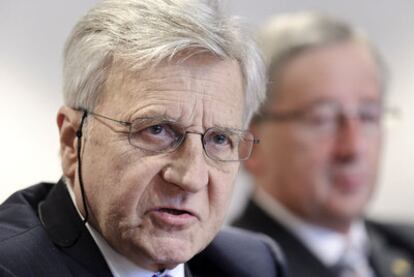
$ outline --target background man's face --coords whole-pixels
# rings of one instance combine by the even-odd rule
[[[201,138],[199,134],[188,134],[184,143],[175,152],[162,154],[150,154],[129,145],[127,131],[121,126],[90,116],[86,126],[82,157],[83,161],[83,177],[91,215],[91,224],[98,230],[114,249],[145,268],[156,270],[167,267],[172,267],[189,259],[204,248],[216,234],[222,223],[225,215],[239,166],[237,162],[228,163],[213,161],[204,154]],[[105,93],[95,112],[114,118],[127,121],[142,117],[164,117],[178,122],[190,131],[203,132],[213,126],[236,128],[242,128],[243,99],[244,95],[241,74],[238,62],[227,60],[220,60],[211,56],[197,55],[175,64],[163,64],[151,72],[147,71],[137,74],[126,74],[120,66],[116,67],[110,76],[105,88]],[[78,206],[82,206],[77,179],[74,177]],[[148,131],[148,135],[164,135],[157,130],[156,134]]]
[[[247,167],[255,163],[252,171],[262,186],[294,213],[311,222],[338,229],[347,228],[348,223],[362,212],[371,195],[376,179],[381,142],[381,127],[377,120],[382,103],[381,90],[375,63],[366,49],[357,43],[348,42],[307,51],[288,61],[277,81],[277,94],[276,99],[269,112],[283,112],[307,108],[309,112],[300,120],[281,122],[264,122],[256,126],[257,136],[261,139],[261,143],[255,151],[253,160],[247,163]],[[336,110],[345,114],[345,118],[329,116]]]

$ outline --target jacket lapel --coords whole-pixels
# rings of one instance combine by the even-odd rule
[[[190,270],[190,269],[187,263],[185,264],[184,265],[184,276],[187,277],[194,277],[191,271]]]
[[[408,253],[403,251],[399,248],[395,248],[390,245],[387,241],[384,236],[384,231],[377,230],[378,227],[371,223],[367,221],[367,228],[369,233],[371,253],[370,261],[373,267],[376,271],[378,277],[413,277],[414,275],[413,260],[412,262],[411,258]],[[406,245],[408,250],[411,246]]]
[[[266,234],[274,239],[280,246],[285,254],[287,265],[288,276],[303,277],[313,276],[324,277],[334,277],[333,272],[319,261],[301,241],[288,230],[269,216],[252,201],[250,201],[245,212],[240,219],[236,221],[234,225],[238,227],[250,229],[254,231]]]
[[[44,227],[47,233],[56,246],[69,256],[69,257],[77,262],[72,265],[79,264],[92,275],[101,276],[112,276],[111,272],[106,263],[99,249],[81,219],[74,206],[71,198],[64,182],[61,179],[52,189],[45,201],[39,205],[39,216]]]

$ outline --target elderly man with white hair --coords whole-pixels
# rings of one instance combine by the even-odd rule
[[[192,276],[279,276],[282,269],[277,246],[264,236],[233,229],[220,230],[226,213],[240,162],[249,158],[254,144],[258,142],[246,128],[252,115],[264,99],[264,67],[254,44],[236,21],[221,12],[219,1],[141,0],[107,0],[99,3],[78,22],[67,41],[64,53],[64,104],[57,113],[63,178],[56,184],[41,183],[16,193],[0,206],[0,274],[7,276],[157,276],[187,277]]]

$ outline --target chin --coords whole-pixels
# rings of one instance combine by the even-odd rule
[[[147,251],[151,258],[156,264],[161,265],[165,268],[172,268],[181,263],[184,263],[191,259],[194,255],[201,251],[201,247],[198,247],[189,241],[191,240],[187,240],[176,238],[163,238],[155,240]]]
[[[341,227],[342,229],[346,228],[345,229],[349,228],[354,221],[360,219],[363,212],[363,209],[359,207],[355,206],[353,207],[342,207],[335,210],[331,212],[331,218],[330,222],[334,225]]]

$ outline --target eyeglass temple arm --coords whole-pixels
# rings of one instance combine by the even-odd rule
[[[82,108],[78,109],[78,110],[87,114],[89,114],[99,118],[103,118],[110,121],[115,122],[122,124],[126,126],[130,126],[131,124],[131,122],[116,120],[101,114],[94,113]]]

